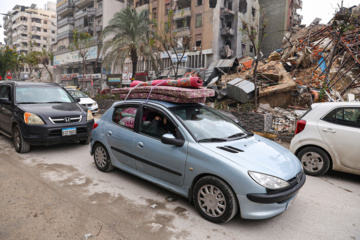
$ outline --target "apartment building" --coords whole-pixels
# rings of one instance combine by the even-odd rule
[[[172,31],[180,43],[183,36],[190,37],[190,49],[187,50],[186,57],[186,62],[181,63],[181,67],[198,68],[206,68],[214,61],[221,59],[239,58],[245,56],[250,56],[254,54],[252,46],[242,31],[238,30],[243,28],[242,20],[258,28],[260,14],[258,0],[134,0],[134,6],[137,11],[145,10],[149,12],[150,17],[163,25],[168,19],[169,10],[172,10],[174,14],[172,20]],[[171,66],[171,60],[167,54],[160,53],[162,60],[165,69]],[[144,71],[147,66],[147,71],[152,71],[151,64],[139,61],[137,71]],[[132,69],[130,60],[126,65],[127,69]]]
[[[18,53],[26,53],[30,50],[29,42],[34,42],[33,51],[40,51],[44,48],[48,50],[51,49],[51,45],[56,42],[56,33],[57,29],[56,24],[55,2],[47,2],[45,9],[41,9],[37,8],[36,4],[33,4],[29,7],[19,5],[15,5],[11,12],[11,15],[6,17],[4,24],[5,45],[11,45],[16,48]]]
[[[266,30],[267,35],[264,39],[262,46],[262,51],[265,56],[269,56],[271,52],[272,52],[281,46],[282,41],[287,31],[300,25],[303,18],[302,15],[298,14],[297,11],[298,9],[302,9],[303,0],[259,0],[260,7],[263,9],[265,16],[268,20],[268,24]]]
[[[100,35],[102,30],[112,18],[115,13],[126,7],[126,1],[110,0],[58,0],[56,5],[58,30],[57,37],[57,42],[55,45],[54,59],[55,73],[58,77],[57,81],[65,85],[80,85],[84,88],[88,88],[94,82],[101,78],[101,58],[100,54],[101,42]],[[77,51],[72,51],[68,48],[73,39],[73,30],[82,31],[88,33],[92,36],[90,47],[87,49],[88,53],[86,60],[86,65],[85,74],[82,65],[82,61],[79,57]]]

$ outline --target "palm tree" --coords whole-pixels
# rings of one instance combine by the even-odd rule
[[[109,23],[109,24],[103,31],[101,36],[104,41],[102,52],[105,57],[103,61],[106,68],[114,64],[123,67],[125,59],[130,56],[132,63],[132,70],[133,76],[135,76],[140,48],[148,45],[148,39],[147,35],[149,31],[149,19],[146,10],[138,13],[134,10],[128,7],[127,8],[115,14],[113,18]]]

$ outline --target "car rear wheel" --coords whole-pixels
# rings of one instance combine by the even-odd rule
[[[22,133],[19,126],[17,124],[13,129],[13,139],[15,150],[19,153],[24,153],[29,152],[30,148],[30,144],[26,141],[23,138]]]
[[[328,170],[330,166],[330,161],[328,156],[325,151],[319,148],[315,147],[307,147],[303,149],[297,154],[297,156],[301,163],[303,167],[306,174],[314,176],[319,176],[325,174]]]
[[[97,143],[96,143],[94,147],[94,161],[96,166],[100,171],[104,172],[108,172],[112,170],[113,170],[113,166],[112,166],[110,158],[108,153],[106,149],[103,144]]]
[[[202,216],[206,219],[212,222],[217,223],[225,223],[231,220],[235,215],[238,211],[238,206],[237,202],[236,197],[229,185],[222,180],[216,177],[210,176],[206,176],[197,181],[194,187],[193,196],[195,206]]]

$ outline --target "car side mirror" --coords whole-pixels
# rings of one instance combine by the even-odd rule
[[[76,102],[80,102],[82,100],[79,98],[75,98]]]
[[[176,137],[172,134],[169,133],[165,134],[161,137],[161,142],[165,144],[172,145],[179,147],[182,147],[185,141],[183,139],[179,139],[175,138]]]

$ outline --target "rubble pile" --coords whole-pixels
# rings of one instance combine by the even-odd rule
[[[346,13],[338,12],[329,25],[311,25],[305,28],[293,30],[286,33],[281,48],[276,50],[266,59],[259,62],[256,74],[258,93],[258,101],[261,105],[254,112],[261,114],[273,113],[273,125],[270,132],[282,132],[293,133],[298,119],[312,103],[322,101],[359,101],[360,97],[360,16],[347,17]],[[243,104],[250,101],[245,101],[254,96],[249,90],[256,91],[253,79],[255,61],[251,56],[235,60],[236,67],[229,68],[227,73],[221,70],[221,75],[216,82],[212,81],[212,86],[218,94],[218,99],[227,96]],[[265,103],[270,106],[266,108],[261,108]],[[241,97],[245,94],[249,96],[247,98]],[[238,88],[237,93],[233,88]]]

